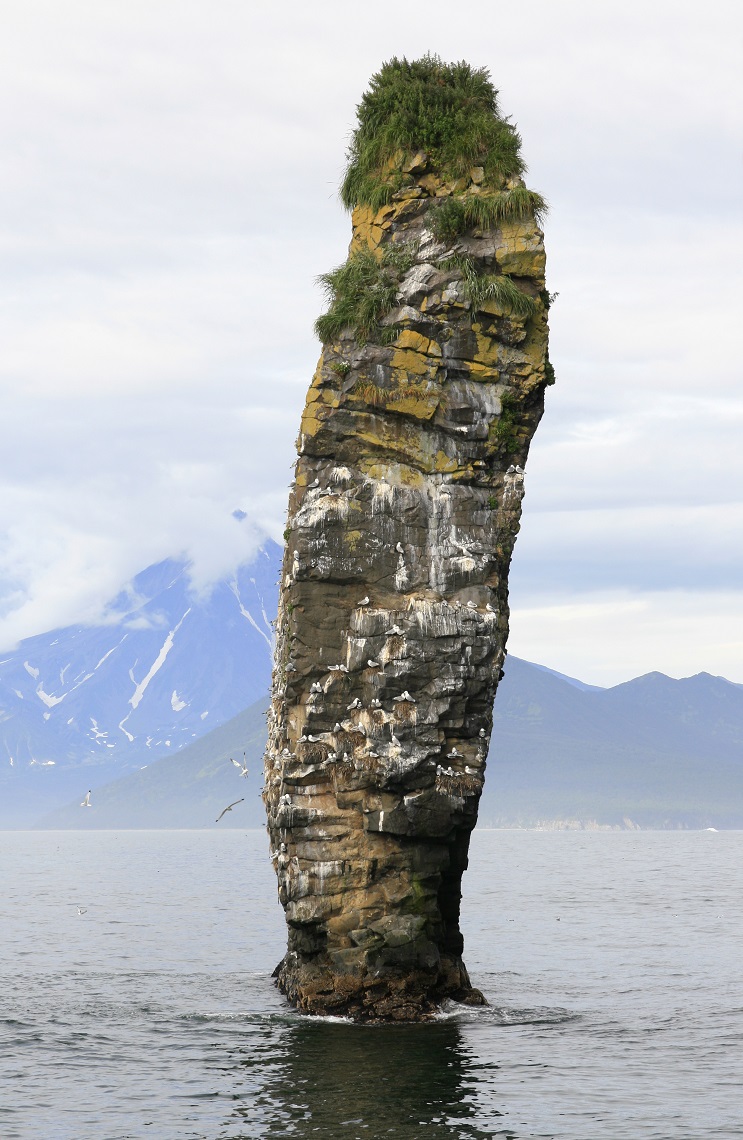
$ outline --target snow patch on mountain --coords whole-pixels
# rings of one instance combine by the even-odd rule
[[[173,646],[175,634],[179,631],[185,619],[191,611],[189,607],[174,629],[169,632],[156,658],[142,682],[136,685],[135,691],[129,701],[133,709],[137,708],[146,690],[154,676],[160,669]]]
[[[10,803],[9,778],[16,788],[33,773],[38,787],[43,763],[55,761],[44,769],[44,784],[84,766],[83,787],[140,768],[143,761],[166,749],[172,753],[230,719],[268,690],[272,663],[272,619],[276,613],[278,579],[282,550],[270,541],[254,560],[217,584],[207,593],[193,593],[187,562],[175,558],[147,568],[117,594],[97,625],[68,627],[25,640],[16,651],[0,660],[0,753],[15,761],[3,766],[0,799]]]

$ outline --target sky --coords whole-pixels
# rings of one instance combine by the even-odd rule
[[[524,513],[511,574],[511,652],[596,684],[610,685],[656,669],[678,678],[706,670],[743,684],[743,393],[741,389],[741,8],[734,2],[533,0],[529,5],[473,0],[460,12],[445,0],[416,5],[325,2],[258,5],[249,0],[64,0],[6,0],[0,48],[0,386],[0,648],[64,624],[93,621],[124,581],[155,560],[183,553],[192,560],[195,588],[203,589],[253,553],[266,533],[280,541],[300,414],[320,349],[311,328],[323,302],[315,277],[345,259],[351,224],[336,195],[358,100],[385,58],[431,53],[489,68],[504,112],[520,127],[530,186],[547,196],[548,287],[559,294],[550,314],[551,356],[558,376],[528,458]]]

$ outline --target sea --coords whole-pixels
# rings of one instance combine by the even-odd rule
[[[275,989],[270,976],[284,949],[285,931],[265,834],[257,831],[122,831],[116,832],[0,832],[0,1137],[4,1140],[259,1140],[277,1137],[365,1140],[503,1137],[515,1140],[716,1140],[743,1137],[743,832],[595,832],[475,831],[464,886],[462,923],[469,974],[490,1002],[485,1008],[448,1007],[432,1024],[371,1027],[298,1015]]]

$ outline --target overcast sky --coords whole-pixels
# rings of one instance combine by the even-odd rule
[[[741,8],[734,2],[532,0],[529,5],[483,0],[372,4],[181,0],[8,0],[0,43],[0,381],[2,385],[0,531],[0,644],[94,616],[124,581],[157,558],[186,552],[200,588],[249,555],[265,531],[280,540],[300,412],[319,351],[311,326],[322,305],[314,277],[344,259],[351,226],[336,197],[348,135],[369,76],[392,54],[415,58],[429,51],[489,68],[502,103],[521,130],[530,183],[552,203],[546,227],[549,287],[560,295],[551,312],[551,354],[558,377],[530,454],[522,529],[512,570],[512,652],[597,684],[611,684],[657,668],[676,677],[707,670],[743,683],[743,395],[741,391]]]

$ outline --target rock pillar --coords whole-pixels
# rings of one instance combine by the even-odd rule
[[[264,794],[271,847],[288,928],[288,950],[276,973],[278,987],[302,1010],[371,1019],[416,1020],[430,1015],[444,998],[482,1003],[466,972],[459,921],[461,884],[484,777],[496,688],[504,659],[508,624],[507,574],[520,519],[526,457],[552,375],[548,359],[543,237],[519,175],[485,177],[482,166],[454,179],[437,168],[435,155],[402,149],[385,166],[388,202],[356,206],[349,262],[326,278],[336,325],[317,323],[328,337],[307,397],[298,442],[296,474],[290,497],[280,598]],[[376,290],[384,293],[378,304],[361,311]]]

